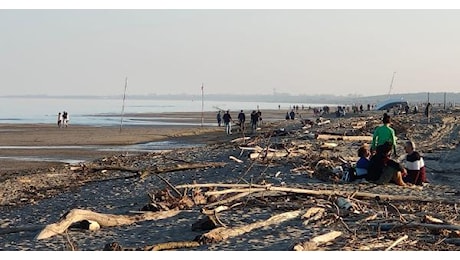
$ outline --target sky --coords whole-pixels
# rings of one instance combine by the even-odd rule
[[[28,4],[20,6],[0,6],[0,49],[1,95],[111,95],[123,93],[127,77],[127,90],[130,95],[165,94],[201,94],[201,85],[205,94],[263,94],[284,93],[292,95],[355,95],[366,96],[405,93],[434,92],[460,92],[460,9],[439,7],[417,8],[409,6],[389,8],[363,8],[358,5],[345,8],[332,6],[306,7],[251,5],[247,6],[181,5],[170,6],[114,5],[45,5]]]

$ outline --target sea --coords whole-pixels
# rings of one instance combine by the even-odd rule
[[[17,124],[39,123],[40,124],[55,124],[59,112],[68,111],[70,118],[70,124],[75,125],[106,126],[118,125],[122,122],[125,125],[170,125],[178,123],[164,121],[146,120],[136,117],[127,117],[126,114],[149,113],[176,112],[190,112],[213,111],[223,110],[238,111],[242,109],[247,111],[284,108],[286,111],[294,105],[309,107],[336,106],[335,104],[296,104],[281,102],[277,103],[269,102],[216,101],[208,100],[170,100],[148,99],[137,99],[93,98],[76,98],[36,97],[0,97],[0,123]],[[198,121],[196,125],[201,124]]]

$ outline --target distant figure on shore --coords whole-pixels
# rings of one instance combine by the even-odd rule
[[[423,158],[420,153],[415,150],[415,144],[411,141],[406,141],[404,149],[406,153],[404,161],[404,165],[407,172],[407,176],[403,177],[405,182],[410,183],[417,185],[421,185],[428,182],[426,178],[426,170]]]
[[[59,112],[58,115],[57,124],[60,129],[62,126],[63,121],[63,117],[61,112]]]
[[[227,135],[231,135],[232,133],[231,124],[232,118],[229,112],[229,110],[227,110],[225,114],[223,116],[223,120],[225,128],[226,133]]]
[[[68,112],[64,111],[63,114],[62,113],[64,127],[68,127],[69,122],[70,118]]]
[[[251,114],[251,133],[255,133],[257,129],[257,125],[259,120],[259,115],[254,109]]]
[[[222,122],[222,118],[221,111],[218,111],[216,118],[217,116],[217,123],[220,128]]]
[[[430,118],[432,107],[431,103],[429,102],[428,102],[425,109],[425,116],[427,117],[427,121],[430,122]]]
[[[244,133],[245,127],[245,119],[246,119],[245,114],[242,109],[238,115],[238,119],[240,126],[240,130],[243,134]]]
[[[285,118],[286,120],[290,120],[290,117],[289,112],[286,112]]]
[[[295,113],[293,109],[292,109],[289,115],[291,120],[294,120],[295,118]]]
[[[258,118],[257,123],[257,127],[261,127],[262,123],[262,113],[258,108],[257,113]]]

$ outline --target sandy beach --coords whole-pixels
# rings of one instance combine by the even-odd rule
[[[115,127],[98,127],[71,125],[64,130],[52,125],[0,125],[0,143],[11,148],[1,150],[0,193],[2,212],[0,223],[0,250],[14,251],[31,250],[70,250],[97,251],[116,241],[124,248],[137,248],[174,241],[190,241],[206,232],[190,229],[200,217],[204,208],[211,210],[210,203],[198,204],[196,194],[194,207],[183,206],[178,215],[155,221],[141,221],[134,224],[106,227],[94,232],[71,228],[65,233],[37,241],[37,234],[47,225],[57,222],[72,209],[83,209],[105,214],[128,215],[154,205],[168,207],[165,201],[149,202],[153,197],[159,199],[164,195],[161,191],[175,186],[181,195],[197,189],[185,188],[192,184],[253,184],[312,191],[332,192],[327,196],[293,194],[282,192],[255,193],[243,200],[224,203],[229,197],[218,197],[217,201],[232,208],[219,213],[219,221],[227,227],[238,227],[282,213],[319,207],[327,210],[326,215],[306,222],[305,216],[262,227],[221,242],[203,244],[182,250],[215,251],[290,251],[296,243],[335,230],[343,233],[337,241],[315,246],[320,250],[380,251],[387,248],[399,238],[410,235],[392,249],[400,251],[425,250],[459,250],[455,242],[458,223],[456,205],[460,200],[458,170],[458,112],[438,112],[428,124],[422,115],[395,115],[395,128],[402,140],[408,137],[415,140],[420,151],[425,155],[430,181],[428,186],[416,188],[402,188],[395,185],[377,185],[366,183],[342,183],[316,175],[318,162],[326,160],[332,163],[356,160],[356,150],[365,141],[325,140],[315,139],[314,135],[337,133],[344,135],[369,136],[376,125],[380,124],[380,112],[375,111],[338,118],[331,114],[323,116],[324,124],[306,127],[305,122],[314,118],[310,111],[298,115],[297,120],[284,120],[285,111],[263,111],[264,122],[256,134],[235,132],[231,135],[226,135],[222,126],[192,127],[182,125],[168,126],[137,126]],[[375,224],[392,223],[399,217],[403,224],[418,222],[427,215],[441,219],[452,228],[433,237],[423,222],[411,230],[403,228],[385,232],[375,230]],[[168,151],[100,151],[100,147],[133,145],[164,140],[191,145],[187,147]],[[333,200],[341,193],[358,196],[354,201],[360,207],[353,211],[337,210]],[[251,158],[251,150],[268,145],[275,151],[289,153],[270,159]],[[79,158],[85,161],[74,165],[60,161],[54,162],[48,161],[12,160],[7,157]],[[152,117],[176,118],[177,122],[197,119],[196,113],[149,114]],[[335,149],[323,149],[324,143],[336,143]],[[214,113],[209,113],[206,117],[209,123],[214,121]],[[380,202],[376,197],[389,198]]]
[[[0,172],[59,165],[67,160],[76,161],[84,161],[96,159],[107,155],[118,154],[125,149],[132,154],[133,150],[126,146],[166,140],[193,145],[214,143],[228,139],[223,128],[216,125],[216,112],[203,112],[203,126],[190,126],[189,123],[201,122],[201,113],[176,112],[172,113],[127,114],[126,116],[143,118],[163,122],[164,125],[145,126],[141,125],[103,126],[70,125],[66,128],[60,128],[52,124],[0,124],[0,150],[0,161],[2,165]],[[264,110],[263,115],[268,122],[283,122],[286,111],[282,110]],[[304,110],[300,115],[311,117],[312,111]],[[237,121],[237,112],[231,112],[233,119]],[[248,121],[250,116],[246,110],[246,116]]]

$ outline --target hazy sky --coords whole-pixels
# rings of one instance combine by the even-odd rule
[[[289,9],[245,9],[110,9],[75,10],[69,9],[40,9],[24,10],[2,9],[0,13],[0,51],[1,95],[28,94],[71,95],[99,95],[123,93],[125,77],[128,77],[128,94],[200,94],[203,82],[205,94],[257,94],[288,93],[292,95],[304,94],[367,95],[388,94],[394,71],[395,75],[391,93],[440,92],[460,92],[460,10],[438,9],[419,10],[347,9]]]

